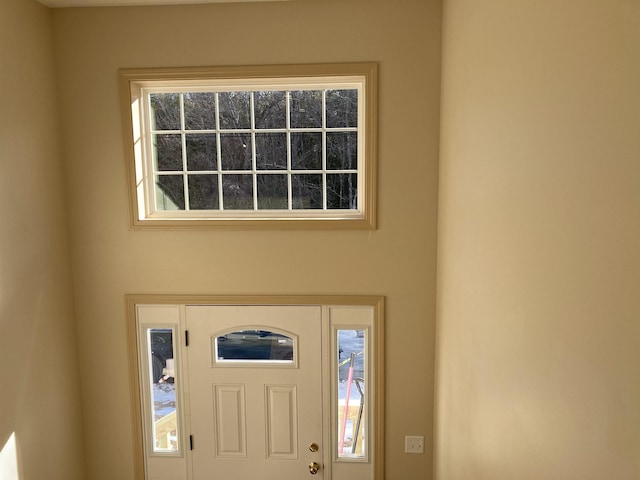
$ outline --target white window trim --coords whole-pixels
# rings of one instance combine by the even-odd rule
[[[232,228],[373,229],[376,225],[376,211],[377,91],[377,63],[356,63],[348,64],[291,65],[242,67],[176,68],[168,69],[124,69],[119,72],[121,91],[130,200],[131,228],[167,228],[171,229],[198,228]],[[165,211],[155,210],[153,174],[149,158],[151,143],[149,129],[141,112],[148,107],[146,100],[149,90],[178,92],[195,91],[227,91],[235,86],[243,91],[304,89],[359,88],[358,133],[358,210],[220,210],[211,215],[196,210]]]

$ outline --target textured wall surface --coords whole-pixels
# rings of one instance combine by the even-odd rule
[[[443,480],[633,480],[640,476],[640,349],[640,250],[640,137],[637,132],[640,119],[640,3],[623,0],[489,0],[485,1],[451,0],[445,1],[443,28],[443,81],[438,272],[437,401],[436,479]]]
[[[59,152],[59,135],[53,57],[51,15],[48,9],[30,0],[3,0],[0,4],[0,138],[0,225],[0,375],[0,450],[14,432],[18,458],[20,480],[84,480],[84,476],[78,368],[63,188],[62,162]],[[0,464],[0,477],[4,479],[10,474]]]
[[[431,449],[434,356],[437,170],[439,127],[441,9],[439,1],[405,0],[401,5],[380,0],[299,0],[290,2],[227,4],[179,7],[61,9],[53,12],[55,47],[69,193],[70,230],[78,328],[88,474],[92,480],[132,479],[130,408],[124,310],[125,293],[304,294],[374,294],[387,296],[386,365],[386,464],[389,480],[429,479],[432,470]],[[380,63],[378,229],[374,231],[130,231],[122,129],[117,78],[118,68],[335,62],[372,61]],[[425,435],[427,442],[424,455],[404,455],[404,435]]]

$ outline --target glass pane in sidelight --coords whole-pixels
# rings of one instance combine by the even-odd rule
[[[147,333],[147,342],[148,348],[147,355],[149,370],[151,397],[151,413],[152,449],[154,453],[169,453],[179,451],[179,433],[177,410],[177,398],[175,386],[176,368],[174,357],[174,328],[148,328]]]
[[[338,458],[361,458],[366,457],[366,390],[365,386],[366,370],[365,345],[366,339],[365,330],[344,329],[346,330],[337,330],[338,357],[337,362],[337,410]]]

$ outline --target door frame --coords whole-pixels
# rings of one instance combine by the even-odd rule
[[[371,357],[371,377],[374,388],[369,416],[373,438],[370,459],[373,469],[373,480],[384,480],[385,474],[384,374],[384,306],[385,296],[349,295],[205,295],[159,294],[126,294],[125,298],[126,314],[126,325],[129,359],[129,381],[132,423],[132,442],[134,458],[134,480],[145,480],[145,471],[144,424],[141,389],[143,375],[140,368],[138,346],[137,307],[143,305],[174,305],[178,306],[193,305],[251,305],[256,306],[279,305],[313,305],[325,308],[335,307],[364,306],[372,307],[373,314],[372,337],[370,341]],[[323,375],[328,375],[331,369],[331,355],[324,354],[331,344],[329,328],[323,331]],[[331,437],[326,435],[327,443]],[[331,474],[330,464],[327,470]]]

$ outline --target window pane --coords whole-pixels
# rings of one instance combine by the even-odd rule
[[[287,163],[287,146],[286,133],[258,133],[255,135],[256,149],[256,168],[264,170],[286,169]]]
[[[296,174],[292,176],[292,209],[322,209],[323,205],[322,198],[322,174]]]
[[[217,161],[216,138],[216,134],[186,134],[186,141],[187,170],[192,171],[213,170],[217,170]]]
[[[154,452],[177,452],[179,447],[178,425],[176,407],[175,377],[176,373],[173,351],[174,346],[173,337],[173,329],[161,329],[147,329],[149,347],[148,358],[151,383],[152,401],[152,430],[153,434],[152,443]]]
[[[239,209],[253,209],[253,186],[252,175],[243,175],[225,174],[223,177],[223,194],[224,210]]]
[[[355,89],[350,89],[346,90],[328,90],[326,93],[326,110],[327,108],[326,119],[328,128],[353,127],[357,127],[358,109],[358,91]]]
[[[345,457],[356,458],[366,456],[365,401],[365,339],[365,330],[338,330],[338,383],[337,387],[338,395],[338,455],[341,459]]]
[[[218,94],[219,99],[220,121],[220,129],[247,129],[251,127],[250,118],[250,92],[222,92]]]
[[[162,135],[153,135],[153,140],[155,155],[155,161],[156,171],[182,171],[182,154],[181,135],[177,134],[166,134]]]
[[[183,175],[158,175],[156,178],[156,210],[185,210]]]
[[[178,93],[150,93],[152,130],[180,130],[180,106]]]
[[[251,137],[249,134],[220,134],[221,152],[221,162],[223,170],[250,170],[252,165],[252,160]]]
[[[338,170],[357,169],[357,132],[336,132],[334,133],[328,132],[326,136],[327,147],[327,169],[332,170]]]
[[[215,129],[215,94],[210,92],[188,92],[183,94],[185,121],[185,128],[189,130],[211,130]]]
[[[322,133],[291,133],[291,155],[292,169],[320,170],[322,167]]]
[[[214,210],[219,208],[218,185],[217,175],[188,175],[189,201],[189,205],[191,210]]]
[[[327,209],[357,209],[357,174],[327,174]]]
[[[257,176],[258,209],[288,209],[288,196],[287,175],[264,174]]]
[[[291,110],[291,128],[318,128],[322,126],[322,91],[292,91],[290,96]]]
[[[262,91],[258,92],[254,92],[255,118],[255,128],[260,129],[264,129],[285,128],[286,124],[286,99],[284,91]]]
[[[215,337],[214,342],[215,356],[216,362],[233,360],[238,361],[283,361],[289,363],[293,363],[294,353],[294,345],[293,338],[280,334],[264,330],[242,330]]]
[[[366,171],[373,163],[364,154],[375,151],[376,134],[369,135],[363,129],[374,124],[362,120],[376,112],[376,64],[355,64],[347,76],[344,65],[328,65],[309,68],[287,67],[241,67],[207,68],[186,78],[181,70],[143,71],[123,70],[120,77],[130,85],[133,136],[144,141],[132,150],[135,166],[130,192],[136,196],[132,203],[133,224],[148,227],[170,224],[166,220],[188,220],[177,228],[214,228],[238,224],[271,224],[276,228],[295,223],[333,223],[340,219],[347,228],[376,225],[369,208],[376,191],[357,187],[370,184],[374,174]],[[207,175],[217,175],[217,205],[214,178]],[[182,182],[168,176],[182,174]],[[286,175],[286,196],[284,178],[272,175]],[[223,180],[223,175],[236,175]],[[251,180],[237,175],[249,175]]]

